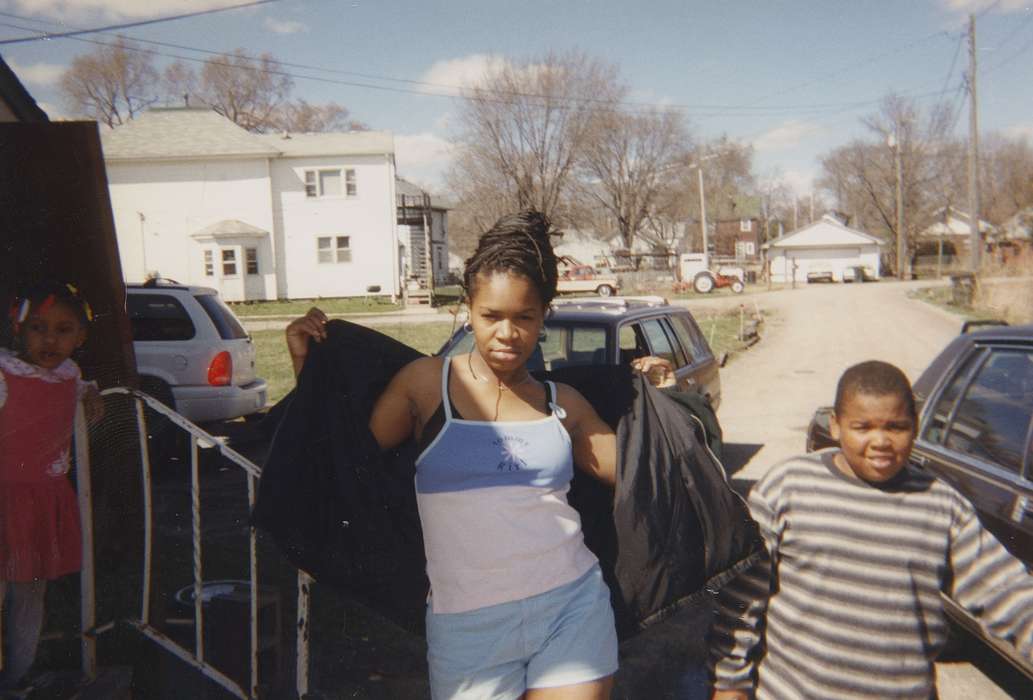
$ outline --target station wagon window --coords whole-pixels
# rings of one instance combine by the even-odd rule
[[[180,341],[192,339],[196,333],[194,325],[188,313],[179,301],[170,295],[162,294],[127,294],[126,305],[131,327],[133,341]]]
[[[214,276],[213,252],[210,250],[203,250],[204,276],[210,277]]]
[[[350,236],[317,237],[317,259],[318,263],[335,263],[351,262]]]
[[[620,363],[624,365],[629,364],[633,359],[648,355],[650,351],[647,344],[642,330],[638,324],[629,324],[621,327],[619,331],[619,337]]]
[[[999,466],[1013,473],[1021,473],[1033,409],[1033,353],[1022,349],[1000,348],[991,351],[985,362],[981,365],[959,401],[948,426],[943,434],[945,447]]]
[[[221,250],[222,268],[223,276],[233,276],[237,275],[237,269],[236,250],[231,248]]]
[[[671,342],[663,328],[660,319],[651,319],[641,323],[642,329],[647,339],[653,355],[663,358],[676,365],[678,364],[678,360]]]
[[[711,350],[695,322],[686,314],[677,314],[672,317],[672,322],[678,336],[692,356],[694,361],[699,362],[711,356]]]
[[[245,254],[246,272],[250,275],[255,275],[259,274],[258,252],[257,248],[250,247],[245,249]]]

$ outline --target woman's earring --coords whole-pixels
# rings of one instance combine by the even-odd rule
[[[468,333],[472,333],[473,329],[472,324],[468,321],[466,321],[463,325],[462,327],[464,331]]]

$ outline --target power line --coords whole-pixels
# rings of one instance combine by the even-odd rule
[[[729,116],[776,116],[780,113],[793,112],[819,113],[826,112],[836,114],[846,109],[857,109],[879,103],[882,97],[848,102],[758,106],[757,103],[780,93],[773,93],[753,103],[740,105],[706,104],[662,104],[628,101],[609,101],[598,98],[555,96],[514,91],[480,90],[500,99],[487,99],[491,103],[512,104],[507,98],[558,99],[564,102],[598,104],[610,109],[614,106],[621,106],[635,110],[677,110],[703,118]],[[369,80],[397,82],[422,87],[448,90],[453,92],[440,93],[417,89],[407,89],[363,82],[336,80],[275,69],[267,71],[276,75],[331,84],[405,94],[470,99],[462,93],[463,87],[357,72],[289,62],[275,61],[278,66],[333,74],[357,76]],[[937,31],[896,50],[882,53],[825,75],[825,79],[904,51],[946,33]],[[222,52],[166,42],[133,38],[136,42],[219,57],[228,55]],[[85,38],[78,35],[86,33],[111,33],[106,28],[65,33],[65,37],[82,42],[105,46],[107,42]],[[181,60],[202,63],[206,61],[193,57],[147,50],[125,45],[125,49]],[[0,15],[40,23],[45,21],[0,11]],[[822,81],[818,79],[789,88],[782,94]],[[43,31],[28,27],[4,23],[0,25],[27,31]],[[251,68],[233,64],[219,63],[228,67]]]
[[[280,2],[282,0],[253,0],[253,1],[235,5],[173,15],[127,23],[118,24],[88,29],[78,29],[57,33],[45,33],[41,35],[0,40],[0,45],[8,45],[56,39],[75,37],[82,34],[97,33],[116,30],[134,28],[183,19],[230,11]]]

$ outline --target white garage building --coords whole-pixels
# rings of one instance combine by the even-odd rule
[[[771,241],[764,245],[769,263],[772,282],[790,282],[794,280],[805,283],[808,273],[830,273],[835,281],[842,281],[844,269],[859,266],[867,268],[877,279],[880,275],[880,248],[883,244],[880,240],[864,232],[848,227],[831,215],[824,215],[822,219],[810,225]]]

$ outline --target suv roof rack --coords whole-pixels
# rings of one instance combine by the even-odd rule
[[[628,296],[608,297],[592,296],[590,297],[567,297],[557,298],[552,301],[552,306],[557,307],[573,306],[599,308],[597,309],[615,308],[626,309],[630,307],[647,307],[668,305],[669,301],[665,297],[659,296]]]

